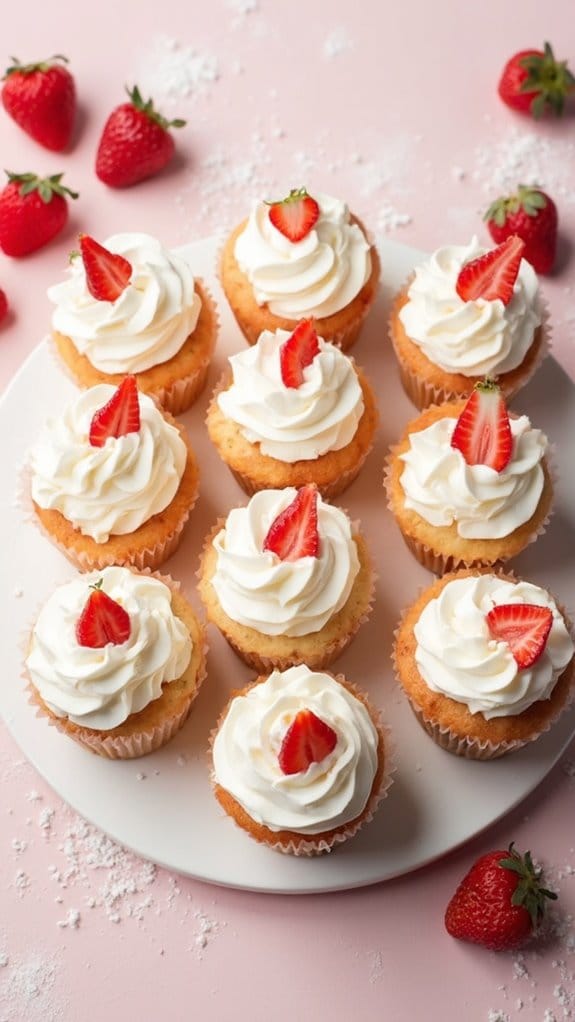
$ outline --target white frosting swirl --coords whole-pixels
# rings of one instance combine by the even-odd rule
[[[48,296],[55,305],[52,321],[54,329],[71,338],[78,351],[87,357],[96,369],[109,374],[140,372],[167,361],[177,353],[196,325],[201,307],[201,299],[194,289],[194,279],[189,265],[183,258],[163,248],[154,237],[142,233],[125,233],[112,236],[103,243],[105,248],[126,258],[133,268],[129,284],[114,302],[97,300],[88,292],[83,261],[79,256],[71,261],[68,280],[49,288]]]
[[[214,780],[239,802],[252,819],[274,831],[286,830],[313,835],[344,825],[357,818],[363,811],[369,798],[378,766],[378,733],[365,706],[337,681],[325,673],[312,672],[303,664],[282,672],[275,670],[266,681],[251,688],[248,692],[233,699],[213,744]],[[321,762],[311,764],[306,771],[286,776],[279,767],[278,756],[285,733],[298,712],[308,708],[337,733],[337,745]]]
[[[544,486],[544,472],[541,464],[547,445],[547,439],[540,430],[532,428],[526,416],[510,419],[513,447],[510,462],[500,473],[486,465],[468,465],[460,451],[450,446],[457,419],[452,417],[441,418],[430,426],[409,436],[409,449],[398,457],[406,464],[400,477],[405,496],[405,507],[414,511],[430,524],[436,526],[448,526],[456,523],[458,535],[467,539],[497,539],[508,535],[531,518],[537,508]]]
[[[342,510],[317,498],[319,544],[319,556],[305,556],[293,561],[283,561],[272,551],[263,549],[264,540],[273,521],[295,498],[298,489],[290,487],[280,490],[267,490],[256,493],[245,507],[233,509],[229,514],[224,527],[215,537],[216,567],[211,581],[221,606],[228,617],[265,635],[300,636],[319,631],[346,603],[359,569],[359,561],[349,519]]]
[[[558,608],[549,594],[535,585],[522,581],[514,583],[490,574],[453,580],[447,583],[438,596],[426,605],[414,629],[417,644],[415,658],[420,674],[430,689],[467,705],[471,713],[480,713],[487,719],[520,714],[535,702],[549,698],[559,677],[573,656],[574,646]],[[491,637],[485,617],[494,606],[511,603],[536,605],[549,608],[553,615],[552,627],[543,654],[530,668],[519,669],[507,643]]]
[[[436,251],[427,262],[418,267],[408,291],[408,301],[400,310],[399,317],[409,338],[418,345],[429,360],[447,372],[473,376],[495,375],[507,372],[520,365],[533,341],[535,332],[541,321],[537,277],[530,264],[522,259],[511,301],[506,305],[499,299],[492,301],[481,298],[469,301],[460,298],[456,290],[456,281],[462,266],[484,253],[475,236],[468,246],[446,246]]]
[[[55,590],[40,612],[34,628],[26,663],[30,677],[43,700],[54,713],[79,725],[99,730],[113,729],[161,695],[163,684],[179,678],[188,666],[192,650],[192,641],[185,625],[172,613],[170,588],[156,578],[135,574],[123,567],[114,566],[79,576]],[[81,646],[76,639],[76,624],[90,595],[90,587],[101,579],[103,591],[122,606],[130,617],[130,636],[124,643],[95,648]]]
[[[186,446],[176,429],[166,421],[152,400],[145,394],[139,393],[141,430],[117,438],[109,436],[102,447],[91,446],[89,440],[90,423],[95,413],[110,400],[116,388],[105,383],[80,392],[59,417],[49,420],[31,453],[31,489],[33,500],[43,509],[56,509],[76,528],[99,543],[105,543],[110,536],[132,533],[147,520],[167,507],[178,490],[187,459]]]
[[[312,460],[330,451],[340,450],[353,439],[364,410],[361,386],[351,360],[333,345],[319,338],[319,353],[303,371],[304,381],[298,388],[288,387],[282,381],[280,363],[280,348],[290,335],[288,331],[278,330],[274,333],[264,330],[255,345],[229,358],[234,380],[231,386],[219,395],[218,404],[223,414],[238,424],[244,437],[251,443],[259,443],[261,452],[283,462],[293,463],[299,460]]]
[[[253,205],[246,227],[236,240],[234,252],[237,263],[252,285],[256,302],[260,305],[266,304],[274,315],[296,320],[308,316],[325,317],[337,312],[346,306],[355,298],[369,278],[371,270],[370,246],[359,226],[351,222],[348,207],[344,202],[326,195],[315,194],[321,213],[312,230],[299,242],[293,243],[274,226],[269,217],[269,204],[260,200]]]

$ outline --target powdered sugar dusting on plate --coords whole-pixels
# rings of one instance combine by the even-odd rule
[[[142,56],[137,74],[140,90],[146,99],[149,93],[154,99],[165,98],[173,100],[193,98],[206,92],[219,77],[219,67],[217,58],[211,54],[199,53],[192,46],[182,44],[173,38],[166,36],[160,36],[152,42],[149,50]]]

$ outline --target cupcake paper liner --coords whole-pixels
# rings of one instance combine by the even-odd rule
[[[425,715],[422,708],[405,689],[400,679],[400,671],[397,659],[397,641],[404,617],[410,608],[411,604],[401,612],[399,621],[393,635],[392,660],[396,681],[407,700],[409,706],[418,722],[436,744],[449,753],[466,758],[485,761],[498,758],[518,750],[536,740],[543,734],[550,730],[564,712],[568,710],[575,700],[575,655],[562,673],[562,678],[567,671],[570,679],[570,687],[567,697],[557,710],[538,731],[525,738],[503,740],[495,742],[459,735],[452,729]],[[558,609],[562,615],[571,637],[575,637],[571,620],[561,604],[556,603]],[[510,571],[493,570],[494,574],[513,581],[519,579]],[[420,587],[420,594],[425,587]]]
[[[107,759],[128,759],[137,758],[150,754],[169,742],[185,723],[206,676],[206,666],[208,647],[205,627],[200,618],[195,615],[200,627],[201,641],[200,660],[193,690],[189,694],[189,698],[179,711],[151,726],[129,736],[117,735],[109,733],[103,735],[96,730],[80,726],[80,732],[69,725],[68,718],[57,716],[48,710],[24,666],[22,676],[26,682],[29,704],[35,708],[36,716],[47,720],[48,724],[93,753]],[[156,578],[169,587],[172,593],[180,592],[180,584],[170,576],[144,569],[141,573]],[[32,622],[23,636],[20,644],[24,660],[27,654],[31,633],[39,612],[40,606]]]
[[[414,278],[412,273],[407,279],[394,299],[388,329],[388,335],[395,353],[402,385],[407,396],[421,412],[431,405],[441,404],[460,399],[464,396],[461,392],[451,390],[448,386],[438,386],[422,378],[404,362],[396,344],[392,324],[405,293]],[[515,382],[510,383],[505,380],[505,374],[497,379],[507,401],[511,401],[520,390],[528,383],[550,351],[551,343],[550,323],[548,306],[544,298],[540,295],[539,304],[542,321],[540,326],[541,336],[538,352],[531,365],[522,373],[518,372]],[[473,388],[474,382],[492,374],[482,374],[470,377],[469,393]],[[495,379],[498,373],[493,373]]]
[[[381,711],[370,702],[366,694],[342,675],[331,675],[366,706],[372,721],[379,735],[383,750],[383,767],[379,782],[372,790],[360,815],[346,825],[324,834],[314,835],[303,835],[298,839],[292,839],[287,841],[273,840],[273,831],[269,831],[270,839],[260,841],[248,832],[230,813],[231,821],[252,839],[276,852],[299,857],[313,857],[330,852],[337,846],[356,835],[363,826],[371,822],[382,801],[387,797],[397,768],[396,749],[389,726],[383,720]],[[209,755],[211,764],[213,744],[217,733],[226,715],[229,702],[222,712],[210,734],[209,745]],[[212,767],[211,772],[212,785],[217,786]],[[261,681],[257,679],[243,691]]]

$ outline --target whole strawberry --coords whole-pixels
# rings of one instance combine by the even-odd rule
[[[68,147],[73,132],[76,109],[76,91],[73,77],[67,68],[56,62],[61,61],[67,62],[67,57],[56,55],[48,60],[24,65],[15,58],[11,58],[13,63],[5,72],[2,90],[2,102],[7,112],[20,127],[44,147],[53,151],[62,151]]]
[[[131,101],[114,108],[105,124],[96,154],[96,173],[100,180],[113,187],[124,187],[132,185],[159,172],[171,159],[175,150],[174,140],[168,129],[172,127],[183,127],[186,122],[180,119],[169,121],[154,109],[152,98],[144,102],[137,86],[128,92]]]
[[[493,851],[479,858],[461,882],[447,908],[445,915],[445,925],[448,932],[456,938],[479,944],[491,950],[509,950],[517,948],[527,941],[537,929],[544,915],[545,899],[556,899],[557,895],[541,886],[542,870],[535,870],[529,851],[522,857],[511,842],[508,850]]]
[[[46,244],[62,230],[68,220],[68,206],[66,196],[76,199],[78,194],[62,185],[61,181],[63,174],[59,174],[43,179],[31,173],[19,174],[8,172],[8,183],[0,193],[0,247],[5,254],[18,257],[27,255]]]
[[[558,220],[557,208],[550,196],[535,186],[519,185],[517,193],[499,198],[491,204],[484,216],[491,236],[496,243],[501,243],[511,235],[518,235],[525,243],[523,255],[538,273],[545,274],[552,270],[556,256]]]
[[[533,49],[521,51],[513,55],[505,66],[498,84],[498,91],[501,98],[512,109],[538,118],[549,110],[558,115],[562,114],[566,98],[575,90],[575,79],[569,70],[565,61],[556,61],[550,43],[545,42],[543,51]]]

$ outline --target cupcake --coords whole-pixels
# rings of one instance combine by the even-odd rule
[[[373,595],[372,567],[364,538],[353,529],[345,512],[325,502],[312,485],[300,489],[264,490],[255,494],[246,506],[231,510],[225,522],[219,521],[205,543],[199,574],[199,590],[209,620],[215,624],[238,655],[254,669],[264,672],[276,666],[280,670],[302,662],[315,669],[327,666],[346,648],[370,612]]]
[[[394,658],[397,677],[419,722],[442,748],[468,758],[491,759],[524,746],[549,728],[567,706],[575,690],[573,648],[570,623],[547,590],[508,575],[462,569],[433,582],[405,612],[396,634]]]
[[[524,245],[520,239],[514,237],[486,254],[474,237],[468,246],[446,246],[436,251],[427,262],[417,267],[411,280],[398,296],[392,309],[390,335],[398,361],[402,382],[407,395],[420,410],[432,404],[459,399],[469,394],[477,381],[486,376],[496,378],[504,395],[510,399],[531,377],[547,350],[542,302],[534,269],[521,255]]]
[[[224,245],[221,262],[221,283],[239,327],[250,344],[254,344],[264,330],[273,332],[278,329],[292,331],[300,319],[314,316],[318,333],[326,340],[346,350],[357,340],[364,319],[376,297],[380,268],[376,249],[367,239],[363,226],[342,201],[326,195],[311,196],[302,188],[292,190],[286,199],[276,202],[256,201],[248,218],[235,229]]]
[[[367,699],[342,678],[311,670],[304,664],[282,671],[276,670],[234,695],[223,712],[212,740],[214,795],[226,813],[255,840],[283,853],[310,855],[325,852],[355,834],[370,819],[390,783],[389,753],[378,715],[370,706]]]
[[[40,611],[29,640],[25,664],[33,705],[57,728],[94,753],[112,759],[125,759],[145,755],[164,745],[183,726],[204,677],[204,631],[186,599],[170,579],[139,573],[124,567],[115,566],[80,576],[56,589]]]
[[[223,375],[206,416],[208,432],[222,459],[248,494],[267,488],[299,487],[314,481],[323,497],[333,498],[347,488],[359,472],[372,446],[378,418],[375,395],[363,372],[335,346],[317,337],[312,320],[302,320],[291,335],[285,330],[263,331],[255,345],[229,357],[231,372]]]
[[[543,531],[550,515],[553,498],[553,485],[546,455],[547,439],[540,430],[532,427],[527,416],[509,417],[502,397],[493,383],[477,384],[469,399],[429,407],[408,425],[398,445],[391,449],[386,468],[386,483],[389,505],[408,547],[424,567],[439,574],[462,567],[501,565],[518,554]]]
[[[198,493],[198,467],[185,431],[147,395],[138,393],[134,377],[128,376],[117,389],[108,384],[99,384],[78,394],[60,415],[48,421],[30,454],[29,464],[30,490],[35,518],[47,536],[80,570],[90,570],[114,564],[156,568],[175,551]]]
[[[85,235],[80,238],[81,252],[72,259],[67,280],[50,288],[47,293],[55,307],[52,318],[53,336],[56,349],[75,381],[82,387],[90,387],[100,383],[119,384],[126,374],[136,375],[140,390],[155,397],[162,406],[173,414],[179,414],[189,408],[204,386],[217,335],[217,318],[214,305],[204,285],[195,279],[187,262],[175,253],[164,249],[155,238],[143,233],[124,233],[111,236],[103,246]]]

